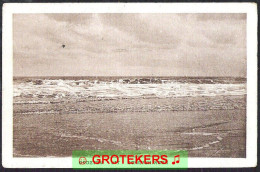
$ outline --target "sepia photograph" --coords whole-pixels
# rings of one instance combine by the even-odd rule
[[[12,131],[12,158],[62,158],[71,157],[74,150],[187,150],[189,158],[248,158],[247,149],[248,87],[248,62],[247,25],[248,17],[247,12],[230,13],[226,12],[206,12],[202,13],[186,12],[181,13],[167,12],[106,12],[102,13],[96,12],[79,13],[75,12],[21,13],[12,13]]]

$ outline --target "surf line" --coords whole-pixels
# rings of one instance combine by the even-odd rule
[[[194,133],[181,133],[184,134],[199,135],[206,135],[204,136],[211,135],[217,135],[216,140],[205,144],[203,146],[195,147],[187,149],[186,149],[185,148],[181,150],[185,150],[198,150],[209,147],[211,145],[219,143],[222,139],[223,141],[223,138],[216,133],[210,133],[200,132],[196,132]]]
[[[103,142],[109,142],[119,146],[120,146],[123,144],[119,141],[112,140],[101,138],[89,137],[85,136],[87,137],[82,136],[72,135],[65,134],[61,134],[60,137],[76,138],[78,138],[86,140],[88,139],[93,140],[97,140],[97,141],[102,143]]]

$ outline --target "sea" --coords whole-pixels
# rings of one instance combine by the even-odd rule
[[[14,77],[14,90],[13,94],[14,98],[14,103],[25,103],[24,100],[28,103],[35,103],[46,102],[54,100],[58,101],[61,100],[68,100],[96,98],[103,99],[109,98],[116,99],[143,98],[164,98],[171,97],[208,96],[231,95],[246,95],[246,78],[230,77],[73,77],[60,77]]]

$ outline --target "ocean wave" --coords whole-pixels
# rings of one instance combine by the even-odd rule
[[[156,97],[160,98],[171,97],[201,96],[233,95],[246,95],[246,83],[218,83],[208,80],[209,83],[205,83],[206,78],[202,84],[199,78],[198,83],[190,82],[180,82],[176,80],[149,79],[121,79],[109,81],[95,80],[64,80],[60,79],[56,80],[43,79],[25,80],[17,82],[16,80],[14,83],[14,89],[13,96],[16,98],[26,98],[31,100],[29,101],[34,101],[36,99],[58,99],[69,98],[67,99],[76,98],[115,98]]]

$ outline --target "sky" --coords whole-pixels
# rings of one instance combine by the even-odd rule
[[[246,77],[246,14],[144,14],[140,13],[136,14],[89,14],[84,14],[13,14],[13,58],[14,76],[223,76]],[[64,49],[61,45],[65,45]]]

